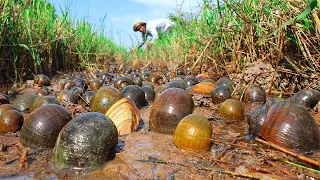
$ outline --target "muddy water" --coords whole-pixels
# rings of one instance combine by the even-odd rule
[[[18,139],[19,133],[13,134],[9,134],[0,137],[0,179],[74,179],[78,178],[83,179],[218,179],[241,178],[245,179],[249,177],[261,178],[271,178],[282,179],[302,177],[311,178],[320,177],[319,174],[304,170],[284,163],[275,159],[286,159],[306,166],[306,164],[273,149],[263,146],[258,143],[253,141],[245,140],[247,125],[246,121],[227,123],[215,113],[216,107],[199,107],[195,109],[194,113],[200,114],[206,116],[210,121],[213,127],[212,146],[209,151],[185,151],[177,148],[173,143],[173,135],[168,135],[155,133],[148,131],[150,108],[142,109],[140,112],[142,121],[139,131],[119,138],[119,143],[115,151],[115,157],[102,168],[95,171],[87,173],[66,172],[56,172],[52,170],[51,160],[52,154],[52,150],[29,150],[29,154],[26,162],[21,162],[19,158],[23,152],[23,148],[20,144]],[[246,114],[255,107],[246,105]],[[314,114],[314,116],[319,124],[320,114]],[[320,154],[315,154],[313,158],[320,158]],[[237,174],[246,174],[248,177],[242,177]],[[230,172],[239,173],[230,175]]]

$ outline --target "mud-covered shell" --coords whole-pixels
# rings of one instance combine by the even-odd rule
[[[114,83],[114,87],[121,91],[121,90],[127,86],[132,85],[134,85],[134,81],[130,78],[126,76],[122,76],[118,78],[117,78]]]
[[[178,147],[182,149],[193,150],[208,150],[210,146],[210,141],[212,134],[212,127],[208,120],[203,116],[196,114],[190,114],[185,117],[180,121],[175,130],[174,135],[174,144]]]
[[[37,84],[37,85],[42,87],[43,86],[50,86],[51,84],[51,82],[49,78],[47,78],[49,77],[43,74],[38,74],[34,79],[34,83]]]
[[[320,100],[320,92],[318,90],[309,88],[307,88],[297,92],[290,100],[290,102],[295,103],[301,104],[303,106],[308,110],[314,107]]]
[[[19,130],[21,127],[23,123],[23,116],[19,111],[15,110],[8,110],[4,112],[0,115],[0,134],[4,134],[9,132],[13,132],[13,133]]]
[[[231,95],[232,93],[229,88],[223,85],[221,85],[217,87],[210,92],[212,100],[212,101],[214,104],[218,104],[223,102],[228,99],[231,99]]]
[[[113,87],[109,86],[101,88],[92,96],[90,103],[90,108],[91,112],[99,112],[105,114],[108,109],[116,102],[122,98],[119,90]]]
[[[23,94],[19,96],[18,96],[14,102],[13,103],[13,104],[18,110],[22,112],[27,111],[28,111],[30,107],[33,103],[35,100],[39,95],[35,94]]]
[[[58,99],[54,96],[40,96],[38,97],[37,97],[31,105],[29,111],[31,112],[36,109],[43,105],[50,104],[55,104],[60,105],[60,103]]]
[[[265,91],[260,85],[254,84],[252,85],[251,85],[245,90],[244,97],[244,102],[249,103],[255,103],[262,104],[266,102],[266,95]]]
[[[122,97],[126,97],[130,99],[135,103],[138,108],[141,108],[148,105],[148,103],[145,97],[145,93],[144,92],[139,86],[135,85],[129,85],[122,90],[121,95]]]
[[[65,124],[67,124],[72,118],[70,113],[63,107],[59,105],[53,104],[48,104],[42,106],[29,114],[25,120],[21,129],[20,138],[21,142],[27,146],[35,149],[46,148],[53,148],[59,133]]]
[[[123,135],[131,133],[137,131],[139,125],[140,119],[140,115],[137,108],[135,104],[131,99],[127,98],[122,98],[114,104],[109,108],[105,115],[111,119],[117,128],[118,132],[119,135]]]
[[[192,98],[185,90],[178,88],[171,88],[162,92],[152,105],[151,110],[149,124],[150,130],[161,133],[173,133],[177,125],[181,119],[193,112],[195,106]]]
[[[312,152],[320,150],[320,139],[318,127],[314,119],[309,112],[300,105],[298,105],[288,102],[282,102],[275,104],[270,108],[268,112],[265,120],[259,131],[259,135],[266,140],[275,144],[279,146],[290,150],[295,152],[302,153]]]
[[[228,99],[222,103],[218,110],[218,113],[222,116],[228,121],[237,120],[242,120],[243,118],[244,112],[244,108],[241,102],[237,100],[233,99]]]
[[[118,142],[118,135],[116,127],[112,121],[107,117],[103,114],[96,112],[90,112],[86,113],[83,113],[70,121],[61,131],[56,142],[53,152],[53,163],[54,167],[58,170],[69,170],[73,169],[78,170],[87,170],[89,171],[96,168],[101,167],[107,162],[110,150],[116,146]]]

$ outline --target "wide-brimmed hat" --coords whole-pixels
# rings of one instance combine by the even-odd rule
[[[133,30],[136,32],[137,30],[138,32],[138,27],[141,26],[146,25],[146,23],[141,21],[142,20],[138,20],[134,22]]]

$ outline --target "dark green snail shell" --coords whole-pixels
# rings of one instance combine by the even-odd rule
[[[136,106],[139,108],[141,108],[148,105],[148,103],[145,97],[145,93],[139,86],[135,85],[130,85],[128,86],[127,86],[122,90],[121,95],[122,97],[126,97],[130,99],[135,102]]]
[[[221,85],[216,88],[212,90],[211,90],[210,94],[211,94],[212,101],[214,104],[218,104],[223,102],[228,99],[231,99],[231,95],[232,93],[228,87]]]
[[[302,105],[308,110],[314,107],[320,100],[320,92],[317,90],[309,88],[306,88],[296,93],[290,100],[290,102],[295,103],[301,104]]]
[[[89,170],[103,166],[107,162],[109,155],[110,150],[116,146],[118,142],[118,133],[116,127],[112,121],[102,113],[94,112],[87,112],[89,113],[84,113],[78,116],[69,122],[61,131],[55,145],[53,153],[53,161],[55,168],[59,170],[72,169]]]
[[[198,80],[196,77],[192,76],[187,76],[187,78],[186,76],[182,82],[182,85],[184,89],[185,89],[194,85],[200,82]]]
[[[223,77],[218,80],[216,85],[218,86],[222,85],[228,87],[232,93],[234,87],[233,83],[231,79],[227,77]]]
[[[154,101],[155,97],[155,93],[153,89],[149,86],[143,86],[141,89],[144,91],[146,100],[150,103]]]

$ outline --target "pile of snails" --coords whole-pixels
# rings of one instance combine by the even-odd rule
[[[110,68],[109,73],[97,72],[94,77],[88,73],[80,73],[75,76],[71,74],[57,76],[51,80],[46,75],[39,75],[33,80],[37,87],[28,88],[23,91],[10,103],[8,98],[0,95],[0,133],[14,133],[20,130],[20,141],[25,145],[34,149],[48,148],[53,150],[53,163],[56,169],[63,170],[91,170],[102,166],[109,160],[111,151],[118,143],[119,136],[123,136],[138,131],[141,122],[140,109],[150,107],[149,127],[151,132],[169,134],[174,136],[174,143],[178,148],[190,150],[208,150],[212,145],[211,141],[213,128],[208,118],[194,113],[195,104],[192,96],[200,94],[211,100],[212,104],[217,107],[216,113],[227,123],[248,120],[248,133],[253,138],[258,136],[268,141],[290,150],[303,153],[320,150],[320,143],[318,126],[308,111],[320,101],[320,92],[313,89],[305,89],[300,91],[288,100],[277,98],[268,99],[263,88],[255,84],[248,86],[244,92],[241,100],[233,99],[235,84],[227,77],[223,77],[214,83],[212,78],[206,74],[201,74],[197,76],[187,75],[182,70],[177,70],[175,74],[155,72],[151,69],[147,69],[143,72],[126,67],[119,71],[115,68]],[[67,110],[68,105],[80,104],[89,111],[75,117]],[[253,104],[260,107],[253,110],[246,116],[244,104]],[[29,113],[24,120],[23,113]],[[53,88],[58,91],[49,91]]]

